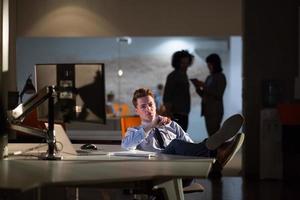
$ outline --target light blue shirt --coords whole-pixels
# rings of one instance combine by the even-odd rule
[[[151,129],[147,134],[144,129],[145,125],[146,124],[142,124],[141,126],[128,128],[125,137],[123,138],[121,146],[125,149],[130,150],[136,149],[145,151],[158,152],[164,150],[160,148],[158,143],[154,136],[154,129],[155,128]],[[176,122],[172,121],[169,124],[159,127],[158,128],[161,134],[165,146],[167,146],[172,140],[176,139],[180,139],[188,142],[193,143],[193,141],[190,137]]]

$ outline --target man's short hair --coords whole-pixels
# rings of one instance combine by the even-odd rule
[[[154,96],[151,90],[146,88],[140,88],[136,90],[135,91],[133,95],[132,102],[135,108],[137,108],[137,99],[140,98],[148,96],[150,96],[154,98]]]

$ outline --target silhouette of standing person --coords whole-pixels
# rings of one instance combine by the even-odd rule
[[[181,126],[184,131],[187,131],[188,125],[188,117],[190,110],[190,102],[191,96],[190,98],[189,82],[187,74],[187,69],[191,66],[193,62],[194,56],[185,50],[181,50],[174,53],[172,57],[172,67],[175,69],[167,77],[164,93],[163,100],[166,115],[171,117],[171,119],[177,122]]]
[[[223,101],[223,96],[226,86],[226,80],[225,76],[222,71],[223,71],[221,61],[219,55],[214,53],[206,57],[206,61],[210,74],[206,79],[205,82],[200,81],[196,79],[192,80],[198,94],[202,99],[202,111],[201,115],[204,116],[207,131],[209,136],[212,136],[220,127],[222,120],[224,112]]]
[[[100,103],[99,104],[99,99],[105,99],[105,94],[101,92],[96,92],[99,91],[103,91],[101,87],[103,84],[102,74],[103,72],[99,70],[95,72],[95,76],[93,82],[90,83],[85,85],[77,89],[77,92],[80,97],[81,98],[83,103],[82,108],[82,112],[76,117],[80,120],[84,120],[88,119],[96,121],[97,120],[103,120],[102,118],[102,114],[105,113],[105,105]],[[93,98],[91,98],[91,94],[93,94]]]
[[[163,84],[158,84],[156,88],[156,90],[154,90],[154,97],[155,97],[154,99],[156,104],[156,108],[158,113],[161,113],[163,109],[163,108],[162,104],[163,105],[162,101],[163,91],[164,87]]]

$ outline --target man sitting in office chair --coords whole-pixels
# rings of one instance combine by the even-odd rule
[[[153,94],[150,89],[140,88],[135,91],[133,97],[132,102],[135,108],[135,110],[141,119],[141,125],[137,127],[128,128],[125,136],[122,141],[122,147],[128,150],[133,149],[156,152],[160,153],[190,156],[215,157],[220,166],[224,167],[231,159],[239,149],[244,139],[244,134],[241,133],[237,134],[237,133],[241,127],[244,120],[242,116],[238,114],[232,116],[225,121],[220,129],[213,135],[200,143],[194,143],[187,133],[175,122],[166,117],[161,116],[156,114],[156,107]],[[183,187],[189,185],[192,181],[183,181]],[[229,142],[228,140],[232,138]]]

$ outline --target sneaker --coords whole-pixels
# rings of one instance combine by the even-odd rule
[[[224,121],[224,122],[220,129],[214,134],[206,140],[206,144],[207,148],[211,150],[215,150],[222,144],[233,137],[234,137],[241,127],[244,121],[244,120],[243,116],[239,114],[235,114]]]
[[[221,165],[222,168],[231,160],[240,148],[242,146],[244,139],[244,134],[242,133],[238,133],[232,140],[221,145],[217,150],[217,154],[216,158],[217,162]]]

